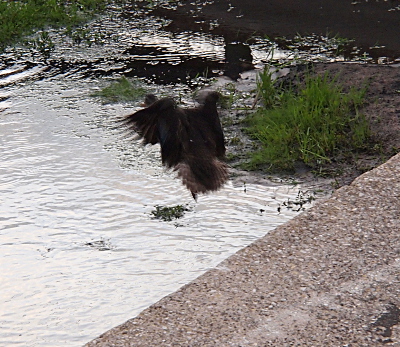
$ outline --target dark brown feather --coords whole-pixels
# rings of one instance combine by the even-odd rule
[[[184,184],[192,193],[195,199],[198,193],[205,193],[209,191],[215,191],[221,188],[228,178],[228,167],[223,161],[225,154],[225,148],[224,137],[217,110],[216,103],[220,93],[212,92],[206,95],[202,105],[196,108],[184,109],[177,106],[173,99],[167,98],[156,100],[154,96],[150,95],[145,100],[147,107],[127,116],[122,122],[130,132],[134,131],[142,137],[145,144],[151,144],[160,143],[162,161],[163,165],[176,171]]]

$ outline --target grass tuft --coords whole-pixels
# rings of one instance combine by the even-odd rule
[[[296,162],[301,161],[313,169],[332,161],[335,155],[341,151],[351,151],[364,149],[367,141],[370,136],[370,127],[365,117],[358,111],[363,102],[366,91],[365,87],[358,90],[354,88],[345,93],[335,79],[326,74],[322,76],[308,74],[303,85],[298,88],[296,92],[291,87],[284,89],[272,81],[271,73],[266,70],[261,74],[258,86],[258,91],[265,105],[247,118],[249,134],[260,142],[260,149],[252,154],[245,168],[250,169],[266,168],[272,171],[293,171]]]
[[[123,76],[108,86],[99,91],[92,93],[91,96],[97,97],[101,97],[105,103],[109,103],[126,102],[136,101],[144,97],[147,92],[140,84],[138,81],[133,80],[129,80]]]
[[[58,28],[62,26],[72,27],[86,21],[97,13],[103,11],[110,0],[22,0],[16,1],[0,0],[0,51],[4,50],[6,46],[14,44],[19,41],[25,36],[30,34],[38,30],[42,30],[48,27],[53,27]]]

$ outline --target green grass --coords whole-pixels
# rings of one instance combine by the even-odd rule
[[[366,88],[357,89],[353,88],[346,93],[335,79],[326,74],[322,76],[308,74],[302,86],[298,88],[296,92],[290,87],[285,89],[272,80],[269,72],[264,71],[260,77],[258,85],[259,93],[266,106],[261,108],[247,118],[249,134],[260,142],[260,149],[251,154],[251,160],[245,165],[249,169],[267,168],[271,171],[293,171],[296,162],[301,161],[312,168],[318,168],[322,165],[331,162],[339,152],[359,150],[365,148],[370,132],[369,124],[363,115],[357,111],[363,102]]]
[[[104,88],[99,91],[92,93],[91,96],[97,97],[101,97],[105,103],[128,102],[136,101],[144,97],[147,92],[140,84],[137,80],[129,80],[123,76],[108,86]]]
[[[169,207],[165,206],[156,205],[155,210],[151,211],[151,215],[152,214],[154,219],[159,219],[163,221],[173,221],[171,220],[182,218],[186,212],[190,211],[191,210],[187,207],[182,205],[177,205]]]
[[[268,109],[277,106],[279,103],[281,95],[282,94],[280,89],[277,85],[277,80],[272,80],[272,74],[266,66],[263,71],[259,75],[257,81],[257,92],[263,103],[264,107]]]
[[[0,51],[4,50],[7,46],[14,44],[19,41],[25,36],[30,34],[38,30],[42,30],[51,27],[59,28],[64,25],[69,31],[72,27],[90,19],[95,14],[104,10],[106,6],[111,0],[22,0],[18,1],[0,0]]]

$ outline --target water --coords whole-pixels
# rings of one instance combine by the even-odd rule
[[[80,346],[109,329],[133,317],[148,306],[216,265],[230,255],[296,215],[294,211],[284,208],[278,214],[278,208],[286,200],[296,198],[299,188],[276,185],[265,186],[251,185],[234,187],[230,182],[218,193],[200,197],[198,203],[193,202],[190,194],[173,175],[161,168],[158,147],[142,147],[140,143],[123,139],[114,128],[115,117],[135,111],[135,105],[105,105],[88,94],[106,82],[95,72],[102,71],[101,76],[131,69],[128,64],[112,59],[102,63],[97,58],[100,54],[113,56],[110,47],[77,49],[69,56],[69,69],[62,69],[57,64],[66,48],[62,47],[48,63],[20,61],[12,64],[6,55],[0,75],[0,144],[1,151],[0,172],[0,251],[1,277],[0,346]],[[155,205],[170,205],[187,204],[191,209],[180,221],[164,222],[150,218]],[[201,50],[208,38],[203,36],[197,41],[185,41]],[[220,60],[218,44],[210,54]],[[83,68],[83,61],[92,63],[92,70]],[[173,94],[187,87],[177,85]],[[170,87],[152,86],[161,90]],[[145,45],[154,45],[154,39]],[[160,32],[158,38],[166,33]]]

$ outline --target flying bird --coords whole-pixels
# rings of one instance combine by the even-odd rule
[[[190,190],[194,199],[197,200],[197,194],[219,190],[228,178],[228,165],[224,162],[225,154],[225,142],[216,104],[220,96],[219,92],[207,92],[200,106],[193,108],[185,108],[178,107],[174,99],[168,97],[159,99],[153,94],[146,95],[144,104],[145,108],[127,116],[122,121],[128,131],[139,134],[143,139],[143,144],[154,144],[159,143],[161,147],[161,159],[164,166],[177,172],[178,177],[182,179],[182,183]]]

